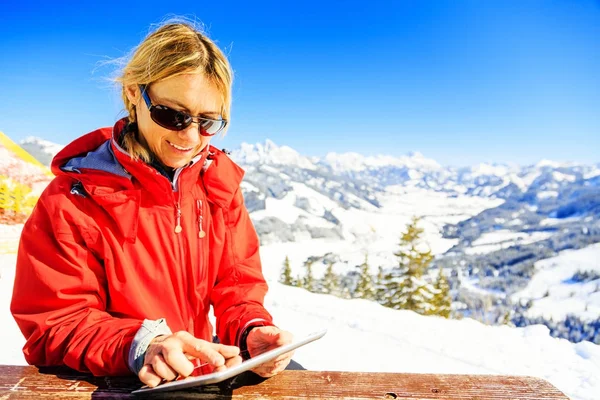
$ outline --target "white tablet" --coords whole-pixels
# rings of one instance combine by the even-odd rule
[[[266,352],[243,362],[240,364],[222,371],[199,376],[191,376],[184,379],[164,383],[152,388],[145,386],[131,393],[136,394],[152,392],[162,392],[178,390],[204,385],[217,383],[254,368],[275,358],[280,355],[296,349],[304,345],[319,339],[324,336],[327,330],[322,330],[311,334],[299,340],[295,340],[291,343]]]

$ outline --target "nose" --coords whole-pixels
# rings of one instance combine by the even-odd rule
[[[180,131],[178,131],[178,135],[180,139],[185,141],[187,142],[191,142],[195,143],[199,140],[196,139],[201,136],[199,130],[199,128],[197,124],[192,123],[187,127],[184,129]]]

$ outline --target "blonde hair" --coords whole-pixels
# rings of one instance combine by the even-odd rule
[[[227,58],[217,45],[190,22],[167,22],[151,33],[135,48],[132,56],[123,69],[121,75],[115,79],[123,86],[121,95],[128,113],[129,122],[133,123],[137,121],[135,105],[130,102],[126,94],[126,87],[130,85],[148,85],[163,79],[185,73],[196,72],[201,73],[214,84],[221,94],[222,98],[221,117],[229,121],[231,105],[231,90],[233,79],[233,74]],[[121,144],[133,159],[141,159],[149,163],[151,157],[149,151],[138,139],[136,130],[130,130],[124,133]]]

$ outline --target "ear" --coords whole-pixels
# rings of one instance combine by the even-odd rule
[[[128,99],[132,104],[137,105],[138,102],[141,96],[138,85],[134,84],[130,85],[125,86],[125,92],[127,96]]]

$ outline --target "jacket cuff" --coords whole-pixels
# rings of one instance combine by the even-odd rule
[[[145,319],[143,323],[137,332],[133,339],[129,353],[128,360],[129,369],[137,376],[143,365],[146,351],[151,341],[158,336],[165,335],[169,335],[172,333],[164,318],[156,320],[151,320]]]
[[[249,333],[253,328],[263,326],[275,326],[272,322],[268,320],[260,318],[256,318],[247,322],[244,326],[239,332],[236,340],[236,344],[240,351],[243,361],[251,358],[247,346],[246,340]]]

